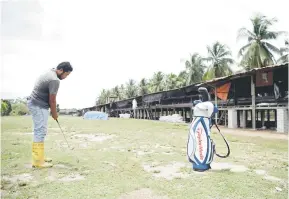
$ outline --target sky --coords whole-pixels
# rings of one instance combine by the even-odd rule
[[[261,13],[271,18],[276,17],[279,21],[273,28],[277,30],[285,30],[289,32],[287,1],[283,0],[268,1],[230,0],[204,0],[200,1],[184,0],[148,0],[144,1],[126,0],[108,0],[104,1],[90,0],[1,0],[1,92],[2,98],[11,98],[27,96],[31,93],[36,79],[45,70],[55,67],[62,61],[69,61],[72,65],[74,70],[69,77],[61,82],[57,98],[60,108],[81,108],[93,106],[98,95],[102,89],[108,89],[127,82],[131,78],[138,81],[142,78],[149,78],[157,71],[178,73],[185,68],[184,64],[181,60],[189,58],[190,54],[197,52],[204,56],[207,54],[206,47],[217,40],[225,44],[233,51],[233,56],[236,60],[238,49],[247,41],[237,41],[237,30],[242,27],[251,28],[250,18],[256,13]],[[274,43],[278,46],[283,46],[283,39]]]

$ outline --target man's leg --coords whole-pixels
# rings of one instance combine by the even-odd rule
[[[47,109],[43,109],[28,102],[28,106],[32,116],[34,133],[32,154],[33,160],[32,166],[35,167],[50,167],[53,165],[51,164],[44,164],[44,142],[47,131],[47,124],[48,120],[49,112]]]

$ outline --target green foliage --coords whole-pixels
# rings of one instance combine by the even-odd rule
[[[5,115],[6,110],[7,112],[8,107],[7,103],[2,100],[1,101],[1,116]]]
[[[276,39],[282,35],[287,34],[287,32],[283,31],[273,31],[269,29],[277,22],[277,18],[269,18],[261,14],[258,14],[251,18],[252,28],[251,26],[251,31],[244,27],[238,30],[238,39],[244,38],[247,40],[247,44],[242,47],[239,51],[238,54],[242,59],[240,63],[247,71],[253,68],[257,68],[275,64],[276,62],[274,55],[282,56],[282,51],[277,47],[270,43],[272,40]]]
[[[217,41],[211,46],[207,46],[208,56],[202,59],[206,61],[209,63],[209,66],[206,73],[210,73],[211,76],[205,75],[206,77],[215,78],[216,78],[233,74],[232,73],[232,69],[231,71],[230,65],[234,63],[234,61],[231,56],[232,56],[232,53],[230,49],[225,45]]]
[[[289,42],[287,38],[284,43],[285,43],[285,47],[280,48],[281,56],[277,61],[277,63],[278,63],[280,64],[289,62]]]
[[[29,114],[29,112],[28,108],[26,104],[22,102],[17,102],[19,103],[13,103],[12,106],[12,110],[11,115],[15,116],[18,115],[24,115]]]
[[[11,103],[7,100],[2,100],[1,98],[1,116],[6,116],[10,115],[10,114],[12,110]]]
[[[204,74],[204,70],[206,66],[204,64],[204,59],[197,53],[192,54],[189,61],[188,59],[185,63],[187,76],[186,85],[192,85],[190,84],[201,82],[202,78],[202,77]]]

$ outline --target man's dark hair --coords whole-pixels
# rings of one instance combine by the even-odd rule
[[[61,70],[62,68],[63,72],[72,72],[73,70],[73,69],[70,63],[68,62],[64,62],[60,63],[57,67],[57,70]]]

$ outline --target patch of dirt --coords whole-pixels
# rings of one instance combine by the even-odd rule
[[[229,163],[220,163],[212,162],[211,165],[211,167],[213,171],[216,170],[229,170],[233,172],[244,172],[250,169],[248,169],[248,168],[242,165],[237,165]]]
[[[282,179],[272,176],[268,175],[265,175],[263,178],[267,180],[272,181],[278,182],[282,181]]]
[[[86,143],[82,143],[78,146],[80,146],[80,148],[88,148],[88,145],[90,144]]]
[[[171,146],[159,145],[161,144],[156,144],[155,147],[156,148],[168,149],[169,150],[173,148]]]
[[[102,142],[108,139],[111,139],[115,136],[111,135],[107,135],[91,134],[77,134],[73,136],[71,136],[77,139],[81,138],[82,139],[87,140],[85,141],[98,142]]]
[[[1,199],[2,198],[3,198],[7,196],[8,196],[9,192],[4,190],[0,190]]]
[[[159,196],[153,193],[153,191],[149,189],[145,188],[137,190],[136,190],[126,194],[124,194],[120,197],[117,199],[170,199],[166,196]]]
[[[263,179],[269,180],[270,181],[280,182],[283,180],[281,179],[273,176],[267,175],[267,174],[265,170],[255,170],[255,173],[259,175],[263,175]]]
[[[51,175],[45,178],[45,179],[49,181],[56,181],[57,179],[57,177],[53,175]]]
[[[55,164],[54,166],[55,168],[59,168],[68,169],[69,167],[63,164]]]
[[[25,186],[29,184],[33,184],[33,176],[31,174],[27,173],[25,173],[21,174],[12,176],[2,176],[1,188],[1,192],[3,188],[3,190],[10,190],[14,187],[17,186],[21,187]],[[3,192],[4,195],[7,192]]]
[[[265,175],[266,173],[266,171],[264,170],[255,170],[255,173],[259,175]]]
[[[188,175],[181,172],[180,173],[180,168],[185,167],[186,167],[186,164],[182,162],[174,162],[165,166],[146,165],[143,165],[144,170],[148,172],[152,172],[154,177],[155,177],[159,178],[160,177],[164,178],[168,180],[171,180],[175,178],[184,178],[188,177]]]
[[[22,173],[24,174],[15,175],[10,177],[6,176],[3,176],[2,179],[7,181],[11,181],[9,182],[16,184],[14,183],[26,182],[24,183],[30,182],[33,178],[33,176],[31,174],[27,173]]]
[[[60,179],[59,180],[59,181],[64,182],[69,182],[83,180],[85,179],[84,176],[83,176],[79,174],[71,174],[69,175],[64,177]]]
[[[31,163],[27,163],[23,165],[25,166],[23,167],[30,169],[32,168],[32,164]]]
[[[258,131],[251,129],[244,129],[240,128],[234,129],[230,129],[226,127],[222,126],[219,126],[221,132],[226,134],[237,135],[253,137],[261,137],[267,139],[277,139],[288,140],[288,134],[280,133],[275,132],[277,131],[267,130]],[[213,127],[212,130],[215,131],[213,130],[217,131],[216,127]]]

